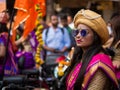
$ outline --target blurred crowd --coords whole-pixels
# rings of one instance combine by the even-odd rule
[[[74,18],[74,20],[71,14],[62,13],[58,14],[54,14],[50,16],[50,24],[46,24],[44,17],[40,23],[43,27],[43,29],[41,32],[42,37],[41,37],[44,43],[40,49],[40,54],[39,58],[45,62],[38,66],[36,66],[36,60],[35,56],[37,52],[37,46],[39,45],[39,41],[37,41],[36,30],[36,26],[23,42],[19,40],[22,35],[24,31],[24,23],[20,24],[17,30],[16,38],[14,44],[11,39],[12,33],[12,32],[9,28],[10,22],[9,22],[11,15],[10,17],[8,13],[9,12],[5,11],[0,12],[0,77],[2,80],[3,76],[10,76],[17,75],[21,74],[22,70],[29,69],[38,69],[41,67],[47,72],[47,76],[53,76],[56,78],[61,79],[64,75],[67,70],[67,86],[66,85],[67,90],[71,90],[82,87],[83,88],[89,88],[89,90],[97,90],[90,87],[96,82],[93,80],[90,81],[94,83],[92,83],[85,87],[82,86],[83,81],[85,84],[85,81],[83,80],[85,74],[86,69],[89,71],[88,67],[90,70],[93,64],[92,63],[90,68],[88,64],[88,63],[92,61],[92,57],[95,56],[95,58],[101,59],[102,58],[104,60],[98,61],[99,63],[103,62],[105,65],[102,66],[100,63],[102,69],[98,69],[97,73],[95,73],[94,72],[95,78],[97,74],[100,78],[98,79],[93,79],[100,81],[101,77],[103,81],[104,81],[113,79],[112,84],[118,84],[117,81],[119,82],[120,78],[120,24],[120,12],[115,12],[111,17],[108,23],[106,25],[104,22],[101,18],[99,14],[93,14],[95,13],[88,10],[84,11],[81,10],[81,11],[76,14]],[[72,76],[76,76],[77,75],[82,76],[77,78],[73,86],[69,80],[69,79],[72,80]],[[103,68],[112,69],[115,68],[115,72],[114,73],[110,70],[112,74],[113,75],[104,76],[109,73]],[[75,72],[72,71],[76,71],[81,67],[81,71]],[[109,60],[107,56],[106,57],[107,54],[110,58]],[[82,63],[82,67],[78,65]],[[93,87],[97,87],[98,83]],[[106,54],[102,56],[100,53],[104,54]],[[112,89],[114,88],[110,89],[108,90],[114,90]],[[97,89],[100,90],[104,90],[102,89]],[[68,74],[69,72],[70,74],[69,76]],[[114,74],[116,75],[114,78]],[[85,38],[86,40],[82,39]],[[88,29],[83,29],[86,28]],[[112,66],[111,64],[112,61]],[[108,65],[109,67],[106,66]]]

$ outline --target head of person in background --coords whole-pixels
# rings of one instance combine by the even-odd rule
[[[0,33],[3,32],[8,32],[7,24],[9,20],[9,18],[10,18],[7,10],[3,10],[5,11],[0,12]]]
[[[90,10],[85,10],[83,9],[79,11],[78,12],[74,17],[74,25],[77,30],[73,30],[73,35],[75,39],[77,47],[75,47],[75,50],[73,56],[71,60],[71,64],[68,70],[67,86],[67,90],[72,90],[72,89],[76,90],[80,89],[78,90],[97,90],[98,88],[102,90],[103,90],[103,88],[107,90],[113,90],[109,88],[114,82],[114,87],[118,87],[118,83],[114,72],[111,70],[110,70],[114,77],[111,77],[107,71],[105,70],[104,69],[110,69],[110,68],[114,69],[112,65],[112,61],[111,60],[107,54],[107,52],[103,49],[102,45],[109,39],[109,34],[107,28],[107,26],[105,22],[101,16],[95,12]],[[106,87],[106,83],[107,83],[108,83],[109,87]],[[107,73],[110,77],[110,78],[105,74]],[[104,63],[105,67],[101,65],[102,63],[103,65]],[[93,68],[97,68],[96,69],[93,70]],[[111,82],[110,84],[109,82],[110,80]],[[99,69],[102,68],[104,68],[103,69]],[[104,82],[106,82],[105,83],[101,83]],[[99,64],[100,62],[101,64]],[[92,69],[92,73],[91,71]],[[97,64],[97,67],[96,66]],[[111,67],[108,67],[109,66]]]
[[[116,12],[111,16],[110,22],[112,31],[113,38],[114,38],[112,46],[114,46],[120,39],[120,11]]]
[[[109,47],[114,47],[115,45],[120,40],[120,35],[119,34],[120,33],[120,29],[119,28],[120,28],[119,22],[120,23],[120,11],[117,11],[115,12],[111,15],[109,22],[108,21],[107,28],[108,28],[109,33],[110,37],[109,40],[103,45],[104,48],[107,48],[107,50],[109,51],[110,54],[110,56],[114,56],[114,52],[112,54],[111,49],[113,51],[112,48]],[[109,50],[110,50],[110,51]]]
[[[52,26],[56,28],[57,26],[58,28],[58,22],[59,24],[58,19],[58,15],[56,14],[52,14],[50,18],[51,24]]]
[[[111,21],[114,21],[111,19],[115,19],[113,18],[120,16],[120,11],[115,11],[111,16],[109,21],[108,22],[108,29],[110,37],[114,36],[113,35],[113,31],[112,28]]]
[[[67,15],[63,13],[61,14],[60,15],[60,22],[63,28],[64,27],[68,27]]]
[[[116,69],[116,74],[119,81],[120,79],[120,73],[119,75],[120,71],[120,11],[119,11],[115,13],[114,13],[110,21],[112,32],[113,30],[112,34],[113,32],[112,36],[113,34],[113,40],[111,42],[110,46],[108,47],[111,51],[111,48],[114,52],[113,56],[111,53],[111,55],[113,60],[113,64]]]
[[[68,24],[71,24],[73,21],[73,16],[71,14],[67,14],[67,18]]]
[[[73,17],[72,14],[67,14],[67,17],[68,25],[71,29],[75,29],[73,21]]]
[[[7,10],[3,10],[5,11],[0,12],[0,23],[7,23],[9,21],[9,17],[10,18]]]
[[[115,11],[111,16],[109,22],[108,20],[107,26],[109,34],[109,40],[103,45],[104,49],[105,47],[107,51],[108,49],[108,51],[110,55],[110,56],[114,56],[114,54],[113,49],[111,53],[111,48],[110,47],[115,45],[115,43],[119,40],[118,36],[119,38],[119,24],[120,22],[119,21],[120,11]],[[114,40],[114,41],[113,42],[113,40]],[[109,50],[110,50],[110,51],[109,52]]]

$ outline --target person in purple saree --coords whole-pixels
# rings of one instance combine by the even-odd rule
[[[4,11],[0,13],[0,73],[1,77],[2,75],[8,76],[15,75],[19,72],[18,71],[17,65],[14,58],[13,48],[10,38],[9,41],[8,43],[8,32],[7,24],[9,17],[8,13],[5,11]],[[8,50],[6,53],[6,48],[7,42],[8,44],[7,48],[8,46]],[[5,59],[6,56],[6,62],[4,66],[3,63]],[[3,70],[4,70],[4,74],[3,75]],[[7,53],[7,57],[6,55]]]
[[[106,24],[102,17],[94,11],[81,9],[75,16],[74,19],[74,25],[77,30],[73,30],[73,32],[72,33],[75,39],[76,43],[77,46],[75,48],[72,59],[71,60],[71,64],[68,68],[66,78],[66,90],[118,90],[118,83],[117,78],[115,74],[115,69],[109,56],[107,51],[102,47],[105,42],[109,39],[109,35]]]
[[[31,36],[29,36],[25,39],[27,40],[24,40],[21,44],[23,48],[22,49],[17,51],[15,55],[16,57],[17,63],[18,61],[18,66],[20,66],[19,69],[31,69],[35,68],[35,66],[34,53],[35,52],[34,47],[33,49],[30,41]]]

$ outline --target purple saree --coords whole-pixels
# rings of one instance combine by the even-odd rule
[[[21,51],[16,53],[17,60],[21,59],[19,58],[23,56],[24,58],[24,65],[23,63],[24,67],[23,65],[24,69],[30,69],[35,67],[35,63],[34,59],[33,54],[32,52],[27,52]]]
[[[18,69],[16,63],[14,59],[14,54],[12,48],[12,44],[10,40],[9,39],[8,50],[7,58],[4,70],[4,75],[7,76],[12,75],[16,75],[18,73]],[[4,45],[6,48],[7,43],[7,39],[8,35],[7,33],[1,33],[0,36],[0,45]],[[0,74],[2,74],[3,66],[4,57],[1,57],[0,60]]]

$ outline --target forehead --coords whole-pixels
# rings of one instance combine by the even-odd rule
[[[56,19],[59,18],[55,15],[52,15],[51,18],[52,19]]]
[[[67,16],[67,19],[72,19],[72,16]]]
[[[0,12],[0,17],[4,17],[8,18],[9,16],[7,12]]]
[[[85,29],[90,33],[90,32],[93,33],[93,30],[88,26],[84,24],[79,24],[77,27],[78,30]]]

